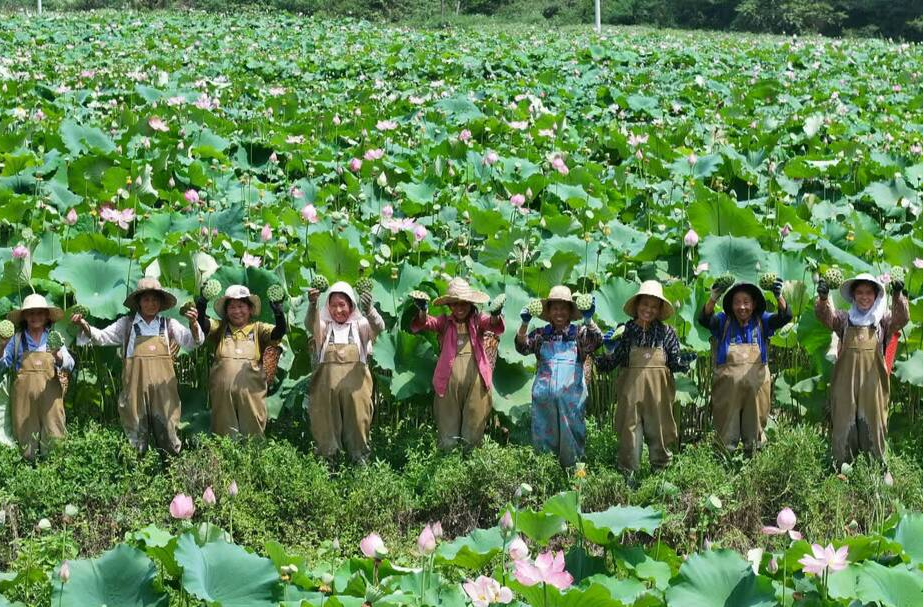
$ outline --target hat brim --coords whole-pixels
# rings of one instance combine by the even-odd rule
[[[466,295],[443,295],[433,300],[433,305],[448,305],[461,302],[470,303],[474,305],[480,305],[488,303],[490,299],[488,295],[480,292],[475,291]]]
[[[32,308],[28,308],[24,310],[14,310],[8,313],[7,318],[16,325],[18,325],[22,319],[24,312],[31,310],[40,310],[45,309],[48,313],[50,322],[57,322],[63,319],[64,313],[62,309],[54,306],[47,306],[49,307]]]
[[[542,320],[546,322],[552,322],[550,315],[550,304],[554,302],[561,302],[568,303],[571,307],[572,310],[570,320],[572,321],[581,320],[582,315],[574,301],[560,298],[546,298],[541,300],[543,308],[542,313],[539,317]]]
[[[148,289],[135,290],[128,296],[122,304],[130,310],[138,312],[138,301],[143,294],[151,292],[160,294],[163,299],[163,304],[160,311],[165,311],[171,309],[176,306],[177,302],[176,297],[167,291],[160,289]]]
[[[860,276],[850,279],[844,282],[839,289],[841,297],[846,301],[852,303],[854,300],[853,293],[853,289],[857,283],[865,282],[874,285],[880,294],[885,291],[885,286],[874,277],[860,275]]]
[[[725,294],[722,300],[722,307],[726,314],[732,314],[732,306],[733,298],[735,294],[742,291],[747,293],[751,296],[755,303],[756,313],[761,314],[766,311],[767,306],[765,297],[761,289],[753,283],[741,282],[731,286]]]
[[[235,298],[224,296],[220,297],[215,301],[214,308],[217,315],[223,320],[226,318],[226,306],[229,301],[238,300],[247,300],[251,305],[252,310],[251,317],[258,317],[261,312],[261,300],[256,294],[251,294],[247,297],[241,298]]]
[[[674,306],[665,297],[650,293],[637,293],[628,299],[624,305],[623,310],[625,314],[632,318],[637,318],[637,306],[640,298],[644,296],[651,297],[660,301],[662,303],[658,320],[665,321],[672,317],[675,313]]]

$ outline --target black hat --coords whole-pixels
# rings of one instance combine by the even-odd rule
[[[732,303],[734,295],[738,292],[743,291],[749,294],[752,298],[755,304],[755,314],[760,315],[767,310],[766,301],[761,289],[756,284],[745,282],[738,282],[730,287],[725,294],[722,301],[723,308],[726,314],[732,315]]]

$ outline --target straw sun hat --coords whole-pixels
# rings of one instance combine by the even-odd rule
[[[547,322],[552,322],[550,316],[550,304],[554,302],[565,302],[569,304],[571,309],[571,320],[575,321],[580,319],[582,315],[578,309],[571,291],[567,286],[559,285],[552,288],[546,298],[542,299],[543,310],[540,318]]]
[[[226,314],[226,307],[229,300],[244,299],[250,302],[253,316],[259,316],[261,309],[261,299],[256,295],[251,293],[247,287],[242,285],[231,285],[226,290],[224,295],[216,300],[214,306],[215,311],[220,318],[224,319]]]
[[[659,320],[664,321],[670,318],[674,313],[674,306],[663,296],[663,287],[657,280],[649,280],[642,283],[637,293],[627,300],[623,307],[623,311],[630,317],[637,318],[637,307],[641,297],[646,296],[652,297],[659,300],[661,304]]]
[[[144,293],[153,292],[160,294],[163,299],[163,304],[161,311],[168,310],[175,306],[177,302],[176,297],[163,289],[160,283],[156,278],[146,277],[139,280],[134,291],[126,298],[123,304],[125,307],[133,311],[138,311],[139,299]]]
[[[8,320],[18,325],[22,318],[24,312],[28,310],[47,310],[49,318],[52,322],[56,322],[62,319],[64,314],[60,308],[48,304],[44,296],[37,294],[31,294],[24,299],[21,306],[18,310],[11,311],[7,316]]]
[[[488,295],[472,288],[466,280],[459,278],[453,278],[448,285],[445,294],[437,298],[433,302],[434,305],[446,305],[459,302],[467,302],[473,304],[484,304],[488,303],[490,299]]]

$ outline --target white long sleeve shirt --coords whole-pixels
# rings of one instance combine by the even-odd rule
[[[204,341],[204,335],[200,330],[195,338],[188,328],[174,319],[169,319],[159,315],[155,316],[150,323],[146,322],[138,312],[133,318],[129,317],[120,318],[105,328],[99,329],[91,326],[89,336],[82,332],[77,341],[78,345],[85,345],[89,343],[103,346],[124,345],[126,337],[126,330],[130,330],[126,353],[129,357],[133,355],[136,336],[136,331],[134,327],[138,327],[137,332],[142,336],[156,336],[160,334],[161,322],[165,323],[165,332],[170,343],[175,342],[184,349],[191,350],[201,345]],[[131,318],[130,325],[126,318]]]

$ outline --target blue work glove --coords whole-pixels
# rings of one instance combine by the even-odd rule
[[[614,352],[616,348],[617,342],[615,335],[615,329],[609,329],[604,333],[603,338],[603,344],[606,352],[610,354]]]
[[[532,320],[532,315],[528,311],[527,307],[524,307],[521,309],[520,316],[523,324],[527,324]]]
[[[595,296],[593,299],[593,303],[590,308],[582,312],[584,322],[589,323],[592,319],[595,314],[596,307],[595,302]]]
[[[777,300],[782,295],[783,285],[783,281],[781,278],[777,278],[773,284],[771,291]]]
[[[690,350],[680,351],[679,360],[685,364],[688,365],[697,360],[698,356],[696,352]]]

